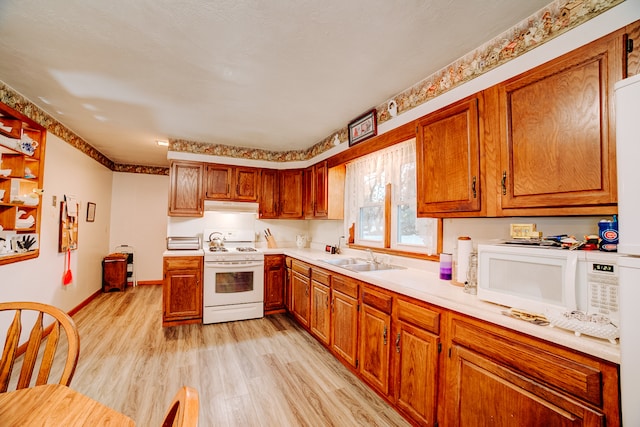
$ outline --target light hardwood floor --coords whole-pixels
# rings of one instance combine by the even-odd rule
[[[71,387],[133,418],[139,426],[159,426],[171,399],[181,385],[190,385],[198,390],[200,399],[199,426],[404,426],[409,424],[379,397],[350,372],[313,338],[285,315],[270,316],[262,319],[207,325],[189,325],[167,328],[161,328],[161,286],[139,286],[123,292],[102,294],[74,316],[81,338],[81,352],[78,366]]]

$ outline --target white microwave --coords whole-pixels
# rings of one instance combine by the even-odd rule
[[[591,314],[599,313],[608,316],[614,324],[619,325],[618,277],[617,254],[598,251],[569,250],[552,247],[537,247],[525,245],[503,244],[487,245],[479,244],[478,249],[478,287],[477,294],[479,299],[509,307],[522,309],[542,314],[552,311],[559,312],[578,310]]]

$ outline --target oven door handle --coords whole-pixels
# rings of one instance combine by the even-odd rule
[[[263,267],[265,262],[261,261],[253,261],[249,262],[243,261],[239,262],[229,261],[205,261],[204,266],[206,268],[212,268],[232,270],[243,269],[257,267]]]

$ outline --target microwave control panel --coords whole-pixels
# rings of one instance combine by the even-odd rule
[[[598,261],[586,261],[587,271],[588,297],[588,313],[593,314],[600,314],[609,318],[615,325],[619,325],[618,272],[616,262]]]

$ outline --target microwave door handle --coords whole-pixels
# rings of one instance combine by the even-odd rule
[[[567,263],[565,273],[564,287],[566,288],[564,290],[566,301],[567,310],[572,311],[577,309],[576,294],[576,286],[578,262],[578,254],[575,252],[569,252],[567,258]]]

